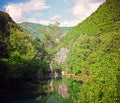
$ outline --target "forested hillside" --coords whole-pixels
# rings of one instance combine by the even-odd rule
[[[120,32],[120,1],[118,0],[106,0],[106,2],[101,5],[94,13],[81,23],[79,24],[70,31],[63,39],[58,46],[58,48],[67,47],[69,50],[66,62],[62,64],[62,69],[65,70],[70,73],[75,73],[77,77],[76,80],[78,81],[82,81],[83,83],[80,87],[80,92],[78,93],[79,97],[79,100],[74,100],[78,103],[118,103],[120,95],[119,90],[120,90],[119,86],[120,80]]]
[[[52,89],[59,90],[55,86],[53,81],[56,81],[58,75],[58,81],[64,84],[62,78],[62,73],[67,75],[68,77],[72,76],[71,80],[68,87],[71,88],[67,90],[67,86],[61,85],[66,88],[67,92],[68,92],[67,97],[70,97],[70,99],[65,98],[65,102],[67,100],[74,103],[119,103],[120,99],[120,38],[120,0],[106,0],[97,10],[82,22],[73,28],[59,28],[60,24],[57,22],[54,24],[49,24],[47,27],[42,25],[34,24],[30,23],[16,24],[8,14],[0,11],[0,90],[7,89],[12,90],[21,88],[26,82],[31,86],[37,86],[32,82],[38,80],[41,85],[39,88],[40,90],[35,93],[35,91],[33,95],[37,94],[38,98],[34,100],[46,101],[45,100],[47,93],[49,98],[51,94],[59,96],[54,100],[60,99],[60,95],[56,94]],[[46,80],[48,84],[46,87],[43,82],[39,79],[44,77],[49,76],[51,72],[51,82]],[[65,30],[70,30],[66,35],[62,33],[67,31]],[[64,88],[59,89],[65,94],[64,93]],[[56,73],[58,69],[59,73]],[[66,80],[66,83],[70,82]],[[38,92],[40,94],[38,97]],[[41,97],[45,97],[44,99]],[[38,88],[35,89],[38,90]]]
[[[23,83],[30,80],[34,80],[37,76],[38,74],[41,75],[48,72],[49,70],[49,64],[51,57],[50,50],[44,45],[48,45],[47,44],[45,40],[46,39],[48,38],[45,36],[42,37],[45,39],[40,39],[36,37],[34,37],[26,32],[26,31],[13,21],[7,13],[3,12],[0,11],[0,51],[0,88],[19,88],[22,84]],[[47,41],[49,44],[50,46],[50,43],[51,42]]]
[[[34,36],[37,36],[35,37],[39,36],[41,39],[41,35],[37,35],[40,33],[38,33],[40,28],[42,28],[47,27],[45,25],[32,23],[26,22],[24,22],[20,24],[23,28],[25,28],[28,32]]]

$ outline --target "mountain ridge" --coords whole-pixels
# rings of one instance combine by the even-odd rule
[[[39,33],[38,33],[41,28],[47,28],[49,26],[37,23],[25,22],[19,24],[31,34],[34,36],[38,36]],[[74,27],[60,27],[62,34],[64,34],[64,33],[69,31]]]
[[[65,62],[61,64],[59,64],[63,70],[67,71],[69,73],[73,73],[78,77],[74,79],[78,81],[78,82],[82,81],[83,83],[80,87],[80,93],[78,93],[79,97],[77,103],[93,103],[91,102],[98,103],[109,103],[118,102],[120,94],[118,93],[120,90],[119,86],[120,84],[120,78],[119,80],[120,75],[119,70],[120,72],[119,66],[120,68],[120,39],[119,41],[120,35],[120,4],[119,0],[108,0],[102,4],[94,13],[76,26],[69,32],[65,35],[59,44],[56,50],[60,51],[59,50],[64,47],[69,49],[69,51],[67,54],[67,58]]]
[[[120,22],[120,2],[117,2],[120,0],[108,0],[101,5],[100,6],[97,10],[82,22],[80,23],[71,30],[68,34],[69,35],[71,35],[71,37],[69,37],[67,41],[68,41],[76,36],[76,37],[80,35],[81,34],[93,35],[97,35],[105,33],[112,31],[115,31],[120,29],[119,27],[120,23],[119,20]],[[66,37],[65,37],[66,39],[68,38]],[[76,35],[73,35],[74,34]]]

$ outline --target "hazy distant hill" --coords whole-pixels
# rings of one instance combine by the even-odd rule
[[[38,33],[39,29],[43,27],[48,27],[45,25],[35,23],[25,22],[24,22],[20,24],[23,28],[27,29],[32,35],[36,36]],[[64,33],[72,29],[72,27],[61,27],[62,34],[63,33]]]

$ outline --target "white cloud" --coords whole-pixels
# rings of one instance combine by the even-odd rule
[[[33,18],[29,18],[25,21],[27,22],[36,23],[38,23],[38,20]]]
[[[87,17],[93,12],[97,9],[102,2],[101,0],[101,2],[97,2],[94,0],[74,0],[74,4],[75,3],[71,10],[73,15],[78,19],[82,21],[83,20]]]
[[[61,18],[61,16],[60,15],[56,15],[52,17],[51,20],[55,20]]]
[[[37,13],[33,15],[40,17],[41,15],[42,17],[42,13]]]
[[[40,20],[33,18],[29,18],[25,21],[28,22],[30,22],[40,24],[47,25],[51,22],[50,21],[46,20]]]
[[[64,20],[63,22],[60,22],[60,26],[65,27],[69,27],[77,25],[80,21],[78,20],[66,20],[68,19]]]
[[[28,12],[32,11],[46,9],[51,7],[49,5],[48,7],[45,3],[45,0],[30,0],[30,2],[22,3],[18,4],[21,5],[22,9],[23,7],[24,12]]]
[[[95,0],[74,0],[74,5],[71,9],[70,11],[75,18],[73,19],[75,20],[67,20],[67,19],[62,22],[61,21],[61,26],[74,26],[81,22],[82,21],[89,16],[99,7],[101,3],[104,3],[102,2],[106,0],[97,0],[99,1]],[[69,0],[64,0],[64,2],[67,2]]]
[[[81,22],[83,20],[87,17],[93,12],[97,9],[97,7],[105,0],[73,0],[74,2],[73,6],[70,10],[69,14],[67,14],[71,17],[65,18],[58,14],[59,15],[53,15],[53,16],[51,19],[47,14],[48,20],[39,20],[40,18],[38,17],[42,16],[42,18],[46,15],[44,15],[39,11],[41,10],[50,8],[52,6],[48,6],[45,2],[45,0],[29,0],[29,1],[22,3],[24,2],[18,3],[10,3],[7,5],[5,7],[6,12],[8,12],[15,22],[22,22],[24,21],[29,22],[38,23],[42,24],[47,25],[50,23],[54,23],[52,22],[56,20],[59,21],[61,21],[60,24],[60,26],[74,26]],[[67,3],[71,3],[70,0],[64,0],[65,4]],[[53,11],[48,11],[46,12],[51,12],[50,14],[52,14],[52,12]],[[71,19],[73,20],[68,20],[68,18]],[[59,11],[56,13],[53,14],[57,14]],[[62,19],[62,21],[61,20],[58,19]],[[74,16],[70,16],[72,15]],[[72,17],[74,18],[71,18]]]
[[[33,11],[46,9],[52,7],[45,4],[45,0],[30,0],[29,2],[21,3],[23,2],[19,3],[11,3],[5,6],[5,8],[6,12],[10,14],[10,15],[13,19],[14,20],[17,22],[21,21],[21,17],[22,17],[24,13],[28,13]]]
[[[69,27],[74,26],[80,22],[79,20],[66,20],[68,19],[65,20],[60,22],[60,26],[63,27]],[[29,18],[25,21],[27,22],[38,23],[39,24],[48,25],[49,23],[53,23],[52,24],[56,22],[47,20],[42,20],[31,18]]]
[[[23,14],[22,9],[17,6],[13,4],[8,4],[10,5],[6,6],[6,12],[10,14],[10,15],[13,19],[13,20],[17,21],[21,19],[22,15]]]
[[[39,23],[42,24],[47,25],[51,22],[50,21],[44,20],[39,20],[38,24]]]

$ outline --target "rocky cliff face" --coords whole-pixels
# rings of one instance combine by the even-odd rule
[[[57,59],[58,63],[61,63],[65,62],[65,59],[66,61],[68,50],[69,52],[68,48],[61,48],[60,52],[58,52],[58,58]]]

